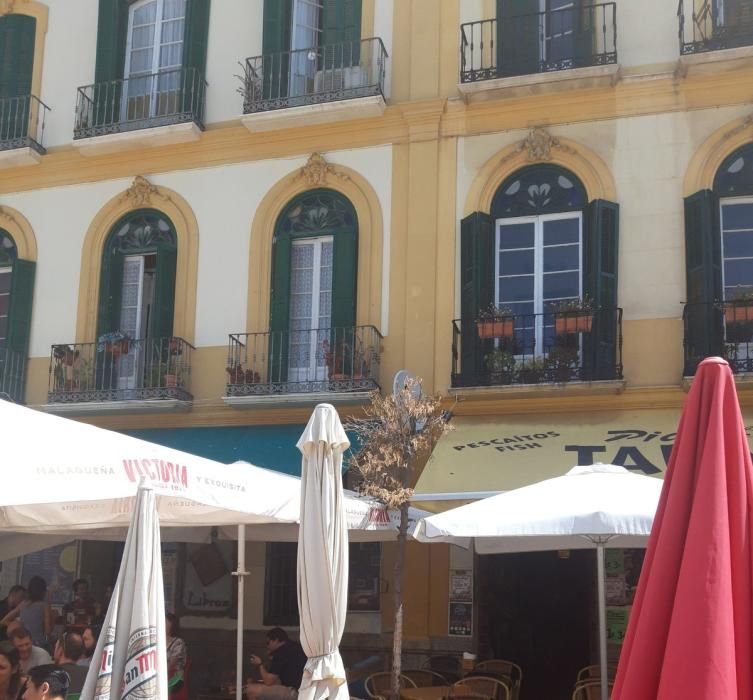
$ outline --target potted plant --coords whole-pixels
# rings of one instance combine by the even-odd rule
[[[498,347],[485,356],[485,363],[492,385],[511,384],[515,375],[516,361],[513,353],[506,349]]]
[[[181,355],[183,349],[181,339],[176,337],[171,337],[169,340],[169,351],[171,355]]]
[[[325,339],[322,344],[324,364],[327,366],[329,379],[344,379],[346,376],[344,371],[347,366],[346,359],[350,359],[350,346],[343,341],[332,343]]]
[[[477,331],[479,339],[488,339],[495,338],[512,337],[514,330],[514,323],[512,311],[509,307],[499,307],[493,303],[479,310],[476,322]]]
[[[115,357],[129,352],[129,335],[119,330],[106,333],[99,337],[97,343],[97,351],[110,353]]]
[[[557,335],[562,335],[578,333],[590,333],[592,327],[594,310],[592,300],[588,297],[565,300],[550,305],[550,311],[555,314],[555,331]]]
[[[731,293],[731,299],[724,301],[724,309],[725,321],[728,323],[734,323],[753,322],[753,291],[748,287],[744,287],[740,286]]]
[[[537,384],[541,382],[542,377],[547,369],[544,358],[538,357],[530,357],[516,363],[517,375],[519,383],[524,384]]]
[[[245,384],[245,373],[240,363],[239,363],[235,365],[226,366],[226,371],[228,375],[228,384]]]
[[[553,381],[559,383],[565,382],[570,380],[577,376],[578,366],[578,348],[573,346],[557,346],[550,350],[545,362],[547,370]]]

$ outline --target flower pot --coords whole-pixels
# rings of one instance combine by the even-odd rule
[[[178,387],[178,378],[176,374],[164,374],[164,383],[166,387]]]
[[[182,353],[182,348],[180,340],[177,338],[171,338],[169,341],[169,350],[170,354],[174,355],[178,355]]]
[[[500,318],[502,319],[478,320],[476,322],[478,337],[481,339],[486,339],[508,337],[512,337],[514,330],[514,323],[512,318]]]
[[[105,342],[105,351],[111,354],[116,357],[122,354],[127,354],[129,351],[129,340],[120,340],[122,341],[110,342]]]
[[[592,328],[593,314],[589,313],[579,313],[560,316],[555,318],[555,331],[557,335],[561,335],[579,333],[590,333]]]
[[[736,323],[749,321],[753,321],[753,304],[732,304],[725,307],[724,311],[725,315],[725,321],[728,323]]]

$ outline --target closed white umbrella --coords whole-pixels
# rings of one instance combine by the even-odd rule
[[[299,692],[299,700],[319,700],[326,697],[346,700],[349,696],[343,663],[338,649],[344,628],[347,605],[348,571],[348,538],[342,481],[342,455],[350,444],[335,408],[328,404],[318,404],[297,446],[303,454],[302,465],[301,506],[298,546],[298,598],[300,617],[300,641],[308,658]]]
[[[138,491],[136,504],[127,537],[119,574],[81,696],[82,700],[168,700],[164,595],[159,524],[153,490],[142,485]]]
[[[563,476],[543,481],[428,517],[418,523],[415,536],[420,541],[452,541],[467,545],[472,538],[477,552],[483,554],[587,548],[597,548],[597,568],[601,680],[603,700],[607,698],[606,622],[606,601],[604,579],[604,549],[606,545],[619,548],[645,547],[651,530],[663,483],[660,479],[634,474],[620,466],[598,464],[575,467]]]

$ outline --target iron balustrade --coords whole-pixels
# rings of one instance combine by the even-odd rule
[[[43,145],[46,114],[51,109],[34,95],[24,95],[15,97],[0,98],[0,151],[21,148],[31,148],[41,154],[46,152]]]
[[[379,389],[378,374],[382,336],[374,326],[352,326],[344,327],[229,334],[226,395],[231,397],[260,396],[323,392],[361,392]]]
[[[26,368],[26,359],[22,353],[16,352],[8,349],[4,347],[0,347],[0,399],[9,400],[18,403],[23,403],[24,399],[24,392]]]
[[[372,96],[384,95],[385,70],[388,56],[381,38],[370,38],[357,41],[352,41],[316,47],[273,53],[247,58],[244,65],[243,85],[240,91],[244,96],[243,110],[245,114]]]
[[[681,55],[694,54],[753,45],[753,0],[738,0],[733,3],[721,3],[716,0],[679,0],[677,13],[679,25],[679,43]]]
[[[684,339],[684,376],[693,376],[699,363],[707,357],[716,356],[724,357],[728,361],[733,372],[739,374],[753,372],[753,301],[737,300],[709,303],[687,303],[683,311]]]
[[[205,109],[206,81],[196,68],[181,68],[116,80],[101,82],[78,88],[74,133],[74,138],[78,139],[168,125],[193,122],[203,129]]]
[[[169,399],[187,401],[193,400],[190,391],[191,352],[195,347],[180,337],[160,338],[52,345],[49,370],[48,403],[112,402],[130,400]]]
[[[617,24],[615,2],[582,6],[577,4],[570,7],[503,18],[488,19],[462,24],[460,40],[460,76],[461,84],[517,75],[533,74],[617,63]]]
[[[575,381],[622,380],[622,308],[598,308],[590,311],[551,311],[535,314],[514,314],[499,316],[493,319],[453,320],[452,387],[464,387],[559,383]]]

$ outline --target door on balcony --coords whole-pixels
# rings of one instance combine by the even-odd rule
[[[545,356],[555,345],[555,326],[552,306],[565,301],[581,297],[582,283],[581,263],[582,257],[582,216],[580,212],[573,212],[497,220],[496,232],[495,300],[499,308],[509,308],[515,316],[515,353],[525,357]]]
[[[0,142],[9,142],[18,141],[18,146],[27,145],[20,140],[27,138],[30,122],[37,117],[31,111],[32,102],[30,98],[32,79],[36,25],[36,19],[26,15],[8,14],[0,17]]]
[[[321,381],[327,380],[327,367],[325,356],[330,337],[332,296],[332,268],[333,238],[328,236],[318,238],[294,241],[292,245],[290,301],[290,334],[288,380],[294,382]]]
[[[138,121],[177,113],[179,109],[186,11],[186,0],[140,0],[129,7],[124,78],[126,82],[124,93],[126,97],[121,107],[121,121]]]
[[[319,66],[318,57],[318,50],[322,43],[323,0],[293,0],[292,13],[290,77],[290,97],[297,97],[313,93],[317,70]]]

